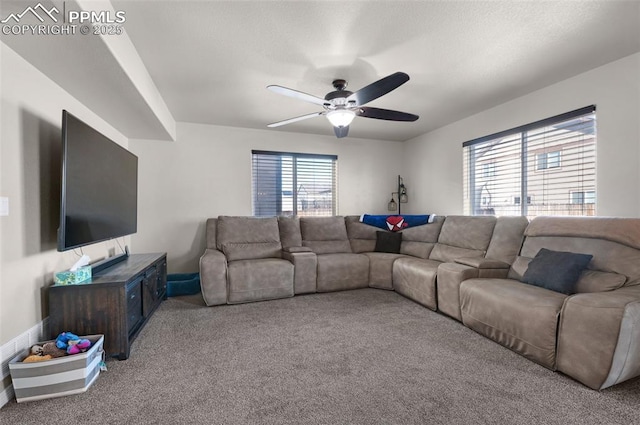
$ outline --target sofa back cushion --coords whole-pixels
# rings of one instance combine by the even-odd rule
[[[451,262],[458,258],[469,257],[484,256],[489,245],[494,229],[496,222],[496,217],[490,216],[447,216],[444,222],[436,244],[430,254],[429,259],[445,262]]]
[[[301,235],[300,222],[298,217],[294,217],[278,216],[278,222],[280,234],[280,238],[283,248],[300,247],[302,246],[302,239]]]
[[[497,218],[493,232],[486,254],[487,258],[503,261],[508,264],[512,264],[520,251],[524,237],[524,232],[528,224],[528,218],[520,216],[502,216]]]
[[[267,218],[255,217],[219,216],[217,222],[217,249],[223,251],[228,261],[253,259],[272,258],[281,258],[281,252],[282,246],[280,240],[280,236],[277,217],[271,217]]]
[[[316,254],[339,253],[351,253],[352,251],[350,243],[347,234],[346,226],[344,217],[340,216],[335,216],[331,217],[300,217],[300,225],[302,237],[302,245],[311,248]]]
[[[206,222],[206,227],[205,231],[206,237],[206,249],[217,249],[217,231],[216,233],[217,225],[217,218],[209,218]]]
[[[632,218],[590,217],[559,217],[541,216],[532,220],[525,230],[525,236],[546,236],[569,237],[577,237],[607,240],[640,250],[640,219]]]
[[[419,258],[428,259],[437,241],[442,229],[445,218],[444,216],[436,216],[433,222],[425,225],[418,226],[407,228],[402,231],[403,237],[400,253],[402,254],[414,256]]]
[[[604,272],[593,270],[585,270],[579,278],[575,288],[576,293],[602,292],[617,289],[623,286],[626,282],[626,276],[615,273]]]
[[[353,253],[373,252],[376,244],[376,232],[381,229],[377,227],[360,222],[360,216],[345,216],[345,220],[348,237]]]
[[[620,283],[623,275],[625,281],[621,284],[627,286],[640,284],[640,219],[593,217],[536,217],[526,228],[524,242],[518,258],[509,273],[510,277],[520,279],[526,268],[528,260],[534,257],[541,248],[553,250],[589,254],[593,257],[587,269],[607,274],[583,273],[576,286],[577,292],[592,292],[597,289],[604,290],[616,289]]]

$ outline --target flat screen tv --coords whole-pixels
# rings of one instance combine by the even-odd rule
[[[58,231],[58,251],[63,251],[99,242],[132,234],[137,231],[137,176],[138,158],[129,151],[103,135],[65,110],[62,115],[62,175],[60,225]]]

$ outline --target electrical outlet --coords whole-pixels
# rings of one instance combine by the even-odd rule
[[[9,214],[9,198],[7,197],[0,197],[0,216],[8,216]]]

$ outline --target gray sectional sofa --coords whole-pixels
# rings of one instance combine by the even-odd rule
[[[640,375],[640,219],[580,217],[538,217],[529,222],[524,217],[461,216],[437,217],[434,223],[403,229],[399,252],[377,252],[381,229],[362,223],[357,216],[335,217],[276,217],[266,218],[221,216],[207,220],[207,248],[200,261],[202,295],[208,306],[274,299],[309,293],[335,291],[370,287],[395,291],[431,309],[450,316],[477,332],[550,369],[559,371],[594,389],[603,389]],[[589,254],[587,270],[577,271],[575,287],[566,293],[523,282],[531,280],[527,269],[541,268],[539,258],[545,250]]]

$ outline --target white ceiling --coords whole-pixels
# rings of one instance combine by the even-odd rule
[[[405,72],[412,78],[404,85],[368,105],[418,114],[421,118],[413,123],[356,118],[350,128],[350,137],[403,141],[640,50],[640,1],[230,1],[147,1],[111,0],[114,9],[127,12],[124,27],[175,121],[264,129],[268,123],[321,110],[318,106],[267,91],[266,86],[275,83],[324,98],[335,78],[347,79],[352,92],[398,70]],[[136,112],[149,121],[143,108],[120,108],[120,112],[107,112],[132,93],[120,70],[113,64],[94,66],[81,85],[68,77],[59,57],[69,57],[91,49],[99,57],[107,50],[97,37],[82,42],[59,38],[42,47],[42,40],[3,39],[6,43],[81,100],[94,98],[98,78],[104,95],[112,97],[94,108],[128,136],[148,138],[133,128]],[[319,117],[270,130],[332,135],[332,128],[325,118]]]

